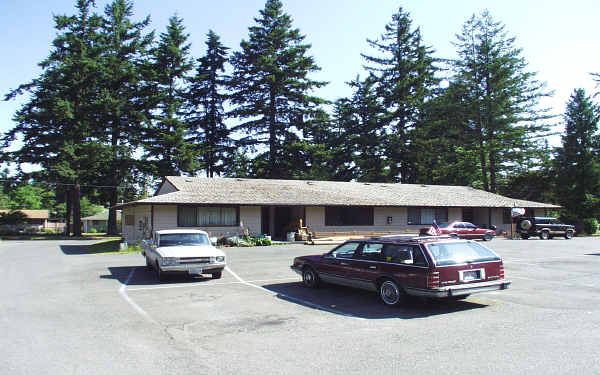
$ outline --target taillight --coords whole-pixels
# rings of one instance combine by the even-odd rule
[[[501,279],[504,279],[505,276],[504,271],[504,267],[502,263],[499,266],[499,275]]]
[[[440,283],[440,279],[439,272],[432,272],[428,275],[427,284],[427,288],[435,288],[439,287]]]

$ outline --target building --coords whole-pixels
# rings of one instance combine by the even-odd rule
[[[94,215],[81,218],[83,225],[83,230],[86,234],[94,231],[100,233],[105,233],[108,227],[108,223],[109,209],[102,212]],[[121,221],[121,211],[116,211],[117,222]]]
[[[560,207],[555,205],[514,199],[468,187],[406,184],[257,179],[225,178],[202,178],[170,176],[164,179],[153,197],[118,205],[123,211],[123,236],[127,242],[135,242],[147,237],[155,230],[186,227],[203,229],[216,236],[240,233],[247,230],[251,234],[268,234],[275,238],[285,239],[285,233],[296,229],[300,220],[313,232],[396,231],[417,230],[432,223],[434,219],[438,222],[461,220],[485,226],[495,225],[500,230],[510,231],[511,220],[510,211],[513,207],[526,208],[531,215],[544,215],[546,210]]]
[[[11,225],[9,229],[18,230],[29,230],[40,231],[43,229],[48,229],[49,227],[48,223],[49,215],[49,211],[41,209],[33,210],[27,210],[0,210],[0,214],[8,214],[18,212],[22,212],[25,216],[23,225]]]

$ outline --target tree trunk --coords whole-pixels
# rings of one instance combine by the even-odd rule
[[[107,235],[118,235],[119,232],[117,222],[116,208],[115,207],[118,203],[118,192],[116,186],[112,191],[109,202],[109,213],[107,227]],[[115,187],[116,183],[114,182],[115,178],[113,178],[113,183]]]
[[[68,188],[65,191],[65,203],[66,207],[65,220],[65,226],[64,233],[66,237],[70,236],[71,230],[70,232],[71,227],[72,207],[72,201],[71,190],[72,189]]]
[[[80,190],[80,182],[78,178],[75,182],[75,185],[73,189],[73,236],[77,237],[81,237],[81,216],[80,195],[81,197]]]

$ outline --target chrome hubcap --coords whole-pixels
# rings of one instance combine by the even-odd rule
[[[380,293],[383,301],[387,304],[395,304],[399,301],[400,293],[396,285],[390,281],[385,281],[382,285],[380,289]]]
[[[314,282],[314,276],[312,272],[310,271],[306,271],[305,273],[304,271],[303,277],[305,284],[310,285],[312,285]]]

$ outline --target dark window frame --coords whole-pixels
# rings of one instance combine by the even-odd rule
[[[177,227],[185,228],[200,227],[204,228],[217,227],[228,227],[232,228],[234,227],[238,227],[240,223],[240,206],[224,205],[218,205],[220,206],[212,205],[177,205]],[[218,209],[226,208],[235,208],[236,212],[236,220],[235,224],[230,225],[218,224],[214,224],[198,225],[198,208],[220,208]],[[184,207],[190,208],[191,207],[195,209],[195,214],[194,225],[181,225],[180,218],[180,209]]]
[[[374,226],[374,206],[325,206],[325,226]],[[368,220],[363,220],[343,222],[341,221],[349,219],[364,218],[365,216]],[[358,212],[350,212],[352,211],[360,211]]]
[[[448,207],[432,207],[422,206],[418,207],[407,207],[407,225],[430,225],[434,223],[423,223],[421,219],[422,215],[421,210],[425,209],[429,209],[429,210],[433,209],[435,211],[434,218],[437,223],[446,222],[448,221]],[[443,210],[443,216],[438,214]],[[418,218],[418,220],[412,220],[410,219]],[[418,213],[418,216],[413,214]],[[411,210],[412,212],[413,215],[411,215]]]

